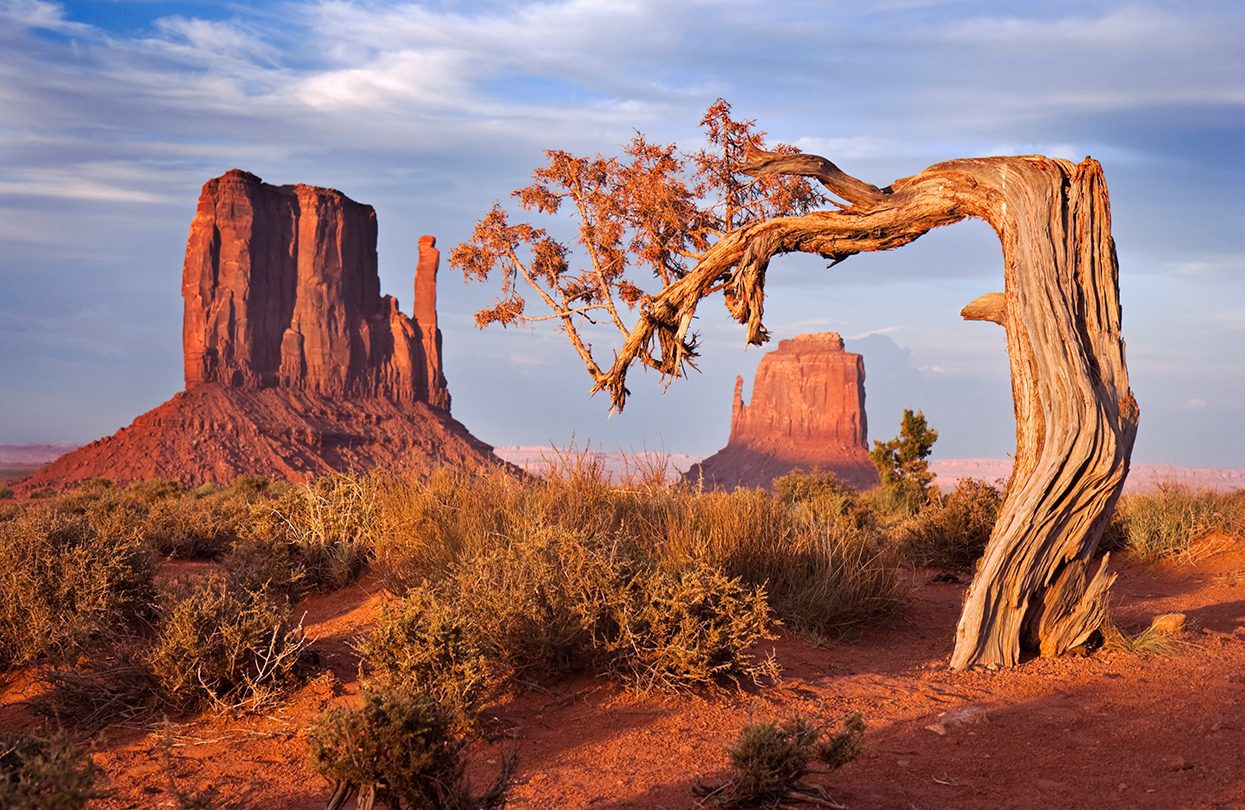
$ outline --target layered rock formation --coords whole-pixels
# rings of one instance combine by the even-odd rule
[[[251,390],[280,385],[330,396],[382,396],[399,402],[422,401],[448,411],[450,400],[441,366],[435,307],[435,289],[438,258],[433,237],[421,238],[414,319],[400,313],[396,299],[380,295],[376,248],[377,224],[375,211],[335,190],[304,185],[272,187],[250,173],[234,170],[205,184],[190,231],[183,274],[185,378],[187,389],[208,381]]]
[[[833,472],[852,487],[865,488],[878,484],[878,475],[868,456],[863,357],[846,351],[838,333],[817,333],[780,341],[778,349],[763,356],[756,373],[751,404],[745,404],[742,396],[743,378],[737,377],[732,412],[731,432],[727,447],[688,470],[687,479],[714,488],[769,487],[773,479],[794,469],[820,469]]]
[[[183,343],[186,390],[118,432],[57,459],[22,483],[23,489],[65,485],[96,476],[121,481],[162,478],[185,482],[226,481],[243,474],[299,480],[322,473],[400,464],[476,466],[503,463],[448,414],[451,401],[442,365],[436,309],[436,279],[439,257],[433,236],[422,237],[414,287],[414,318],[401,313],[397,300],[380,294],[376,246],[376,211],[334,190],[304,185],[274,186],[245,171],[233,170],[204,184],[188,239],[182,282],[184,305]]]

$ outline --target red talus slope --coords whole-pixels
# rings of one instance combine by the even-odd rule
[[[446,413],[422,403],[399,403],[383,397],[331,398],[316,393],[275,387],[252,391],[207,382],[180,393],[111,436],[93,442],[50,463],[22,482],[21,489],[58,488],[100,476],[116,481],[170,479],[193,485],[207,481],[226,482],[245,474],[297,481],[334,471],[368,469],[383,466],[429,469],[443,465],[472,468],[498,463],[491,450]]]

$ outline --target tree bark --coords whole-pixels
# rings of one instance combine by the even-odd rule
[[[1004,292],[984,295],[965,308],[964,318],[1001,323],[1007,336],[1017,430],[1015,466],[996,526],[968,591],[950,666],[1015,665],[1025,648],[1053,656],[1084,643],[1101,624],[1112,576],[1097,548],[1126,476],[1140,412],[1128,384],[1118,296],[1118,266],[1111,232],[1108,194],[1099,163],[1089,158],[1079,164],[1037,156],[952,160],[880,189],[846,175],[831,162],[813,155],[753,154],[753,174],[784,173],[813,177],[852,205],[844,210],[768,220],[728,233],[706,253],[694,270],[656,296],[622,347],[613,367],[597,379],[597,390],[610,390],[616,408],[626,399],[625,372],[635,360],[675,376],[695,350],[683,337],[699,300],[722,288],[729,310],[747,329],[748,341],[759,344],[768,338],[762,323],[765,275],[772,256],[794,251],[815,252],[835,262],[859,252],[892,249],[914,240],[932,228],[973,216],[988,222],[1000,237],[1004,260]]]

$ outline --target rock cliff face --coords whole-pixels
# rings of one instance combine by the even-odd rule
[[[416,317],[402,315],[394,298],[380,295],[376,248],[377,224],[375,211],[335,190],[304,185],[272,186],[250,173],[234,170],[205,184],[190,231],[183,273],[185,378],[187,389],[208,381],[251,390],[274,386],[303,389],[329,396],[383,396],[400,402],[421,401],[448,411],[450,401],[441,364],[435,309],[437,257],[434,237],[423,237],[416,281]]]
[[[829,470],[854,487],[865,488],[878,484],[878,476],[868,456],[863,357],[846,351],[838,333],[817,333],[780,341],[778,349],[762,357],[756,375],[751,403],[745,404],[742,397],[743,379],[737,377],[732,412],[731,432],[727,447],[688,470],[687,478],[714,487],[770,487],[773,478],[797,468]]]
[[[380,295],[376,245],[376,211],[334,190],[304,185],[274,186],[245,171],[233,170],[204,184],[188,239],[182,282],[184,305],[183,345],[186,390],[115,434],[60,457],[19,484],[23,490],[64,486],[98,476],[121,482],[157,478],[193,483],[229,480],[243,474],[298,480],[333,471],[360,470],[380,465],[451,465],[472,467],[504,463],[448,414],[451,402],[443,367],[436,308],[436,279],[439,257],[433,236],[422,237],[414,287],[414,317],[402,314],[394,297]]]

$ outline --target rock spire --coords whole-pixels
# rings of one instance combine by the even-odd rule
[[[773,478],[797,468],[830,470],[851,486],[863,488],[879,483],[868,454],[863,357],[845,351],[841,337],[834,332],[801,335],[781,342],[776,350],[765,355],[758,366],[750,404],[743,401],[743,377],[737,377],[733,401],[730,438],[726,447],[689,471],[688,478],[715,487],[770,486]]]

